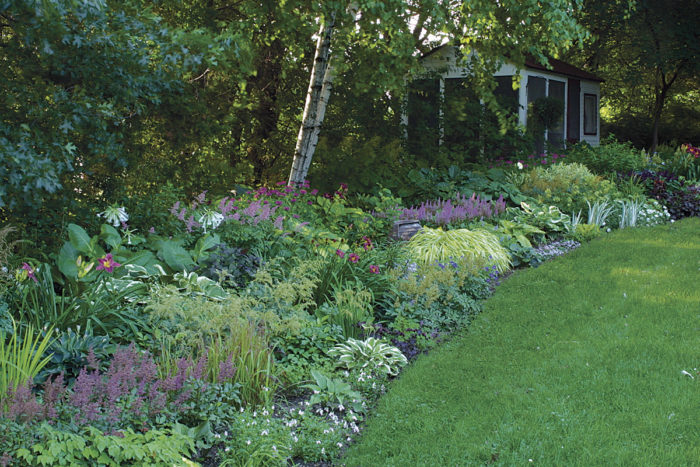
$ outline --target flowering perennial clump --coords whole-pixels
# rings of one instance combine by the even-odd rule
[[[432,222],[439,225],[446,225],[455,222],[477,219],[486,219],[498,216],[505,211],[506,207],[505,201],[502,195],[495,201],[483,200],[475,193],[470,197],[458,194],[453,200],[432,200],[421,203],[421,205],[403,209],[400,215],[400,219],[416,219],[422,221]]]

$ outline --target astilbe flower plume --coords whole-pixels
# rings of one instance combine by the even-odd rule
[[[432,222],[439,225],[446,225],[455,222],[477,219],[486,219],[498,216],[505,211],[506,207],[505,201],[502,195],[495,201],[483,200],[475,193],[470,197],[458,194],[454,199],[442,200],[443,199],[424,201],[421,205],[403,209],[399,218],[405,220],[412,219],[416,219],[421,221]]]

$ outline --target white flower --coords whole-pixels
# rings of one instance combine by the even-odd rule
[[[251,440],[249,438],[246,442],[247,445],[250,445],[251,444]]]
[[[523,166],[522,162],[518,162],[517,164],[517,168],[520,170],[524,169],[523,168]]]
[[[207,209],[198,221],[202,226],[205,234],[208,228],[215,229],[223,222],[224,218],[223,214],[219,212]]]
[[[264,430],[261,432],[261,436],[265,436],[269,434],[269,431],[268,430]]]
[[[120,207],[113,205],[108,207],[102,212],[97,214],[97,217],[104,217],[105,221],[111,224],[115,227],[118,227],[122,222],[126,222],[129,218],[129,217],[124,207]]]

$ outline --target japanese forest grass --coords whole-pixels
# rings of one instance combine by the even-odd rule
[[[360,441],[349,449],[342,462],[349,466],[366,465],[575,465],[696,465],[700,460],[700,376],[692,369],[700,367],[700,219],[695,218],[653,228],[628,229],[601,237],[567,255],[533,269],[519,271],[503,283],[468,330],[414,364],[395,381],[370,420]],[[681,373],[685,370],[695,375],[695,380]]]

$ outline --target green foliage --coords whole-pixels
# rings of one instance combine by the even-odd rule
[[[151,430],[144,433],[135,433],[130,429],[120,432],[118,436],[105,434],[93,427],[87,427],[82,433],[73,433],[62,431],[47,424],[42,424],[38,430],[43,441],[28,448],[20,448],[15,455],[27,465],[35,466],[58,465],[95,465],[116,466],[127,465],[160,466],[192,466],[196,465],[187,459],[194,449],[194,440],[175,429]]]
[[[0,177],[8,182],[0,194],[0,205],[18,209],[39,205],[45,196],[55,194],[62,188],[80,188],[74,191],[87,199],[93,195],[108,196],[116,187],[114,174],[135,160],[139,144],[139,131],[147,119],[170,98],[174,98],[186,88],[183,78],[190,72],[220,60],[234,61],[241,56],[240,33],[231,31],[218,36],[203,30],[191,36],[169,27],[141,1],[78,3],[66,0],[38,3],[28,1],[11,2],[0,6],[3,16],[13,18],[3,29],[2,42],[6,62],[0,75],[5,85],[6,98],[0,108],[0,149],[9,156],[0,173]],[[69,197],[72,190],[64,190],[64,196]],[[72,177],[71,172],[85,175]],[[241,70],[247,69],[243,60]]]
[[[75,292],[69,288],[64,288],[60,293],[56,292],[53,278],[48,264],[41,264],[35,271],[37,282],[26,280],[19,286],[16,308],[22,321],[30,323],[37,328],[42,328],[47,325],[63,330],[90,327],[112,337],[116,340],[129,342],[145,327],[146,319],[127,301],[137,296],[145,296],[146,291],[143,282],[120,281],[102,277],[92,283],[82,283],[84,290]]]
[[[362,331],[358,324],[362,322],[369,324],[374,320],[372,305],[373,296],[369,291],[365,289],[360,281],[341,284],[337,287],[333,289],[331,300],[325,302],[315,310],[315,316],[323,322],[326,322],[333,326],[337,326],[342,329],[344,338],[359,338]]]
[[[662,145],[657,148],[658,153],[652,160],[655,170],[661,170],[670,172],[676,175],[685,177],[688,181],[700,181],[700,159],[696,147],[694,152],[689,146],[684,144],[678,147],[667,145]]]
[[[341,379],[337,378],[331,378],[315,370],[311,370],[311,374],[315,383],[307,384],[303,387],[312,390],[313,394],[308,402],[312,405],[320,404],[324,406],[336,407],[340,405],[352,408],[355,411],[362,411],[362,397],[360,393],[353,391],[350,385]]]
[[[498,237],[484,230],[476,230],[472,231],[465,229],[446,231],[424,227],[421,231],[414,235],[408,243],[409,250],[414,259],[424,264],[428,264],[436,262],[459,261],[463,260],[477,268],[493,264],[497,267],[499,272],[504,272],[510,268],[510,260],[508,254],[499,243]]]
[[[573,232],[569,235],[572,239],[580,243],[584,243],[599,237],[602,233],[600,226],[596,224],[584,224],[580,223],[575,226]]]
[[[333,356],[338,358],[338,365],[346,368],[350,370],[358,369],[362,369],[372,373],[376,372],[380,374],[391,375],[397,375],[401,367],[407,364],[407,358],[395,347],[380,341],[373,337],[369,337],[363,341],[350,338],[345,343],[337,345],[329,351],[329,355]]]
[[[478,270],[463,263],[450,262],[446,264],[433,264],[422,267],[417,271],[396,279],[393,286],[395,301],[392,307],[384,312],[383,318],[392,322],[391,327],[402,331],[412,323],[414,329],[420,328],[417,324],[422,323],[428,329],[442,331],[451,331],[470,322],[481,310],[481,301],[490,295],[490,287],[486,279],[492,268],[482,274]]]
[[[555,205],[563,212],[577,212],[586,208],[586,201],[593,202],[616,196],[616,186],[611,182],[593,174],[583,165],[575,163],[573,164],[557,164],[544,168],[537,168],[527,173],[525,179],[520,187],[523,193],[536,199],[540,204]]]
[[[34,380],[38,384],[62,373],[66,382],[71,385],[81,370],[88,365],[88,356],[90,351],[99,362],[106,363],[111,355],[116,349],[116,345],[111,343],[108,336],[95,336],[89,327],[81,335],[79,326],[75,331],[70,329],[64,332],[57,332],[56,337],[45,352],[51,358]]]
[[[310,368],[334,367],[334,361],[327,354],[328,350],[344,339],[342,330],[337,326],[331,325],[310,318],[300,322],[301,326],[297,328],[288,327],[283,330],[278,330],[276,334],[271,337],[271,344],[275,351],[277,366],[281,373],[281,378],[290,385],[306,378]]]
[[[451,199],[457,192],[469,196],[476,192],[484,200],[496,200],[502,195],[506,201],[519,205],[525,198],[518,188],[509,182],[505,171],[498,168],[493,168],[483,172],[464,170],[456,166],[451,166],[445,170],[421,169],[412,169],[407,176],[407,183],[397,188],[397,193],[406,200],[407,204],[416,204],[428,199]]]
[[[263,466],[286,465],[288,460],[291,456],[292,446],[292,438],[283,420],[273,417],[271,412],[266,409],[261,412],[247,409],[240,413],[238,420],[231,428],[231,436],[224,441],[225,448],[219,451],[222,466],[248,467]]]
[[[171,288],[165,288],[155,295],[147,308],[150,312],[154,338],[160,345],[162,371],[168,374],[175,369],[180,358],[189,358],[196,361],[206,355],[206,380],[216,382],[222,363],[231,364],[236,370],[230,382],[240,384],[240,395],[243,402],[256,404],[267,400],[273,395],[276,384],[274,378],[275,373],[273,352],[269,343],[266,316],[253,313],[246,299],[235,296],[216,302],[201,297],[181,295]],[[273,323],[280,319],[273,314],[267,316]]]
[[[600,145],[594,147],[584,142],[577,143],[567,152],[568,162],[573,163],[579,163],[586,166],[590,171],[598,175],[614,174],[618,172],[626,173],[641,170],[648,164],[648,157],[645,152],[634,148],[630,142],[619,142],[612,136],[601,141]]]
[[[14,325],[12,334],[8,336],[4,331],[0,333],[0,409],[4,412],[7,407],[7,397],[21,386],[27,384],[32,385],[33,380],[51,359],[51,355],[44,356],[52,341],[52,328],[44,333],[37,331],[30,325],[19,331]]]

